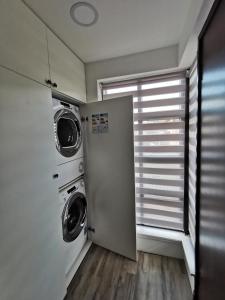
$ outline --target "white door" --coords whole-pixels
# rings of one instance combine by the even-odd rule
[[[28,8],[21,0],[0,0],[0,38],[1,42],[0,51],[0,65],[16,71],[17,72],[33,79],[45,85],[45,80],[49,79],[49,72],[48,53],[46,37],[46,27]]]
[[[53,133],[53,123],[51,93],[50,89],[31,80],[25,78],[3,68],[0,68],[0,185],[0,280],[0,300],[7,300],[62,300],[65,295],[65,283],[63,245],[59,201],[57,189],[53,176],[55,169],[55,149]]]
[[[133,124],[133,104],[132,97],[126,97],[122,98],[92,103],[81,106],[81,115],[87,117],[85,128],[85,147],[87,178],[88,202],[88,217],[89,225],[96,231],[90,234],[90,238],[97,244],[110,250],[132,259],[136,261],[136,233],[135,210],[135,191],[134,168]],[[108,113],[108,129],[103,133],[93,133],[93,125],[95,128],[96,115],[104,113]],[[107,115],[105,115],[105,122],[107,118]]]
[[[55,89],[60,92],[66,95],[76,99],[83,102],[86,102],[85,72],[84,67],[84,63],[69,50],[51,31],[47,30],[48,43],[51,80],[55,85],[56,83]]]

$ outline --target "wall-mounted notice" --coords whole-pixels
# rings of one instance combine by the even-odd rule
[[[103,133],[107,133],[108,131],[108,113],[98,113],[96,114],[92,114],[92,133],[96,133],[98,134]]]
[[[99,129],[99,114],[92,114],[92,133],[98,133]]]

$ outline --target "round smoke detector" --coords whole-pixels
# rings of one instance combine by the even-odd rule
[[[85,2],[78,2],[74,4],[73,4],[71,8],[70,9],[70,15],[74,22],[81,26],[86,26],[86,27],[94,25],[97,22],[98,18],[98,13],[95,7],[89,3]]]

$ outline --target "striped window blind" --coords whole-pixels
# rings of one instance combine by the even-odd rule
[[[195,223],[196,199],[196,179],[197,157],[197,124],[198,102],[198,79],[197,64],[197,60],[195,60],[192,66],[190,71],[189,92],[189,231],[191,239],[193,246],[195,246],[195,229],[196,221]]]
[[[136,216],[137,224],[179,230],[183,231],[184,203],[184,155],[185,133],[185,118],[186,72],[181,72],[165,75],[113,83],[106,83],[102,84],[102,98],[105,100],[133,94],[134,104],[134,135],[135,157],[136,204]]]

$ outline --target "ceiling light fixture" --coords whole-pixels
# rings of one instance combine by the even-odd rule
[[[86,26],[86,27],[94,25],[97,21],[99,16],[98,13],[98,12],[94,6],[89,3],[85,2],[78,2],[74,4],[73,4],[70,9],[70,15],[74,22],[81,26]]]

